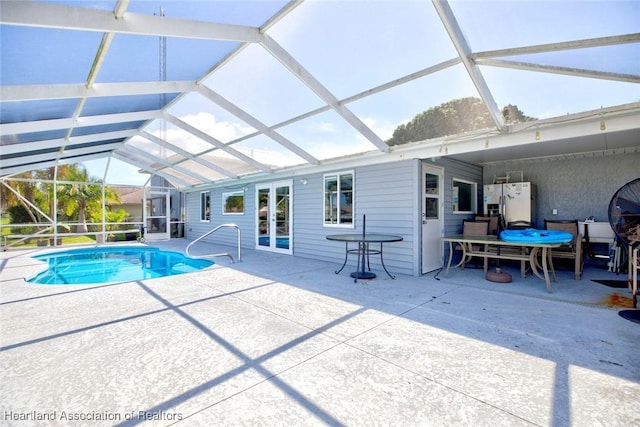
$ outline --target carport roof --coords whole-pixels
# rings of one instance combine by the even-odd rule
[[[327,164],[357,155],[430,157],[448,155],[472,161],[491,161],[508,155],[521,157],[582,152],[639,149],[640,115],[640,1],[474,1],[119,1],[4,1],[0,4],[1,100],[0,178],[60,164],[110,157],[163,177],[181,189]],[[427,109],[467,96],[481,99],[492,121],[491,128],[396,146],[386,144],[396,128]],[[506,124],[500,110],[514,104],[534,122]]]

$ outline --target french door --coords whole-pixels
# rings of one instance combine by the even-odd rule
[[[442,168],[435,167],[423,161],[422,166],[422,196],[423,200],[422,207],[422,274],[438,269],[442,266],[442,249],[443,245],[440,239],[443,234],[443,220],[442,185],[444,173]]]
[[[293,239],[292,230],[292,214],[293,210],[292,187],[292,181],[283,181],[266,184],[256,185],[256,248],[258,249],[291,254],[293,253],[292,244]]]
[[[146,241],[168,240],[170,237],[170,193],[168,189],[156,189],[149,187],[145,187],[144,200],[144,237]]]

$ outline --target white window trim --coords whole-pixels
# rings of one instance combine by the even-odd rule
[[[468,211],[459,211],[453,210],[453,205],[452,208],[452,212],[454,215],[458,215],[478,214],[478,205],[477,201],[478,193],[478,183],[476,182],[458,178],[453,177],[452,181],[452,206],[454,202],[453,197],[453,192],[454,184],[457,182],[471,185],[473,193],[471,202],[472,206],[472,210]]]
[[[244,215],[245,213],[245,198],[246,198],[244,190],[237,190],[239,191],[223,192],[222,195],[221,203],[222,215]],[[243,199],[242,212],[225,212],[225,207],[226,199],[228,196],[232,196],[233,195],[242,195]]]
[[[355,229],[355,214],[356,210],[355,205],[356,205],[355,174],[355,170],[346,170],[342,171],[331,172],[323,174],[322,183],[322,223],[323,227],[332,228]],[[350,174],[351,174],[352,178],[352,222],[343,224],[338,223],[336,224],[329,224],[325,223],[325,183],[326,177],[334,175],[338,177],[338,184],[340,181],[340,176]]]
[[[199,205],[199,216],[200,222],[207,223],[211,222],[211,192],[212,191],[208,190],[206,191],[202,191],[200,192]],[[203,218],[203,197],[204,193],[209,195],[209,219],[207,219]]]

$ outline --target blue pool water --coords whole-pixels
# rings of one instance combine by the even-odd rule
[[[276,247],[278,248],[285,249],[289,249],[289,237],[277,237],[276,240]],[[259,237],[259,245],[262,246],[269,246],[270,244],[270,237],[266,236],[262,236],[264,237]]]
[[[164,251],[157,248],[141,247],[103,247],[95,248],[78,249],[39,255],[32,257],[48,263],[48,269],[31,278],[27,282],[43,284],[93,284],[140,280],[175,275],[201,270],[215,264],[211,261],[190,258],[178,252]]]

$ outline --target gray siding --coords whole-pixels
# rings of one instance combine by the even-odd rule
[[[582,220],[590,216],[595,216],[596,220],[608,222],[608,205],[615,192],[627,182],[640,177],[640,153],[618,155],[596,156],[584,158],[561,160],[534,160],[526,162],[514,162],[485,166],[483,175],[485,184],[493,183],[493,176],[504,176],[507,171],[523,171],[524,180],[534,183],[537,189],[536,206],[536,227],[544,228],[544,219],[575,219]],[[553,208],[558,209],[558,215],[552,215]]]
[[[444,168],[445,175],[444,180],[444,199],[445,207],[444,211],[445,221],[444,227],[446,235],[461,233],[463,220],[473,218],[474,214],[463,214],[453,213],[453,182],[454,178],[477,183],[477,200],[476,202],[478,215],[482,213],[482,198],[483,172],[480,166],[448,159],[443,159],[435,164]]]
[[[293,177],[293,251],[295,256],[324,260],[341,265],[344,258],[344,244],[325,240],[328,234],[357,233],[362,231],[362,216],[367,215],[367,231],[397,234],[403,237],[403,242],[385,245],[385,263],[391,272],[412,275],[420,275],[421,192],[420,160],[405,160],[375,165],[336,169],[332,172],[354,171],[355,184],[354,228],[325,227],[323,223],[323,172]],[[482,185],[493,182],[493,175],[504,176],[506,171],[523,170],[525,181],[530,181],[537,185],[537,218],[551,217],[551,209],[558,208],[558,219],[576,218],[581,220],[593,214],[598,221],[607,221],[608,204],[614,192],[628,181],[640,177],[640,153],[557,161],[536,161],[496,164],[484,167],[444,158],[433,163],[444,168],[444,234],[461,233],[463,220],[474,215],[453,213],[452,191],[454,178],[478,183],[477,213],[482,213]],[[245,193],[245,213],[241,215],[222,215],[222,193],[235,190],[230,188],[216,188],[212,190],[212,215],[210,223],[199,222],[200,191],[186,193],[187,218],[185,230],[187,238],[194,239],[220,223],[237,223],[242,229],[242,245],[246,248],[255,248],[255,186],[248,183]],[[226,229],[206,239],[228,245],[235,245],[236,234]],[[380,271],[379,256],[371,258],[373,270]],[[355,266],[355,258],[350,256],[350,266]],[[445,260],[448,252],[448,244],[444,249]]]
[[[365,214],[367,232],[380,232],[396,234],[404,237],[402,242],[384,245],[385,264],[390,271],[405,274],[414,274],[415,266],[414,254],[418,238],[417,229],[417,184],[416,161],[411,160],[347,169],[337,169],[333,172],[354,170],[355,184],[354,228],[325,227],[323,223],[323,174],[307,175],[307,185],[300,184],[298,180],[294,186],[295,197],[294,212],[294,255],[325,260],[341,265],[344,258],[344,244],[326,240],[326,236],[332,234],[357,233],[362,231],[362,219]],[[379,257],[371,256],[372,269],[381,270]],[[355,258],[351,256],[352,262],[355,266]]]
[[[196,239],[220,224],[229,223],[237,224],[240,228],[242,232],[242,247],[254,247],[254,203],[253,186],[249,185],[245,192],[245,203],[244,214],[222,215],[222,193],[236,191],[240,188],[229,189],[221,188],[211,189],[211,216],[210,221],[206,222],[200,221],[200,191],[186,193],[186,197],[185,204],[186,208],[185,237],[191,240]],[[205,242],[213,242],[225,245],[236,246],[237,236],[235,229],[222,229],[202,240]]]
[[[293,251],[296,256],[325,260],[341,265],[344,258],[344,244],[326,240],[326,235],[362,232],[362,216],[367,216],[367,231],[391,233],[404,237],[402,242],[385,245],[385,264],[391,272],[414,275],[419,270],[419,259],[416,255],[419,251],[419,209],[417,160],[404,161],[354,168],[337,169],[331,172],[354,171],[355,189],[354,217],[356,226],[352,228],[336,227],[325,227],[323,223],[323,173],[296,176],[293,180]],[[211,221],[206,223],[199,220],[200,190],[186,194],[186,237],[193,240],[221,223],[234,222],[242,228],[242,246],[248,248],[255,248],[255,185],[249,184],[245,193],[245,215],[221,215],[221,198],[223,192],[233,190],[216,188],[211,190],[212,210]],[[204,240],[227,245],[235,245],[235,234],[226,230],[215,233]],[[381,270],[379,257],[371,256],[372,269]],[[355,266],[355,257],[351,256],[351,261]]]
[[[476,215],[472,214],[463,214],[453,213],[453,182],[454,178],[477,183],[477,213],[482,214],[482,198],[483,170],[480,166],[445,158],[438,161],[434,164],[444,168],[444,235],[458,234],[462,232],[462,224],[464,219],[471,219]],[[449,250],[449,245],[444,243],[443,250],[443,265],[448,258]]]

